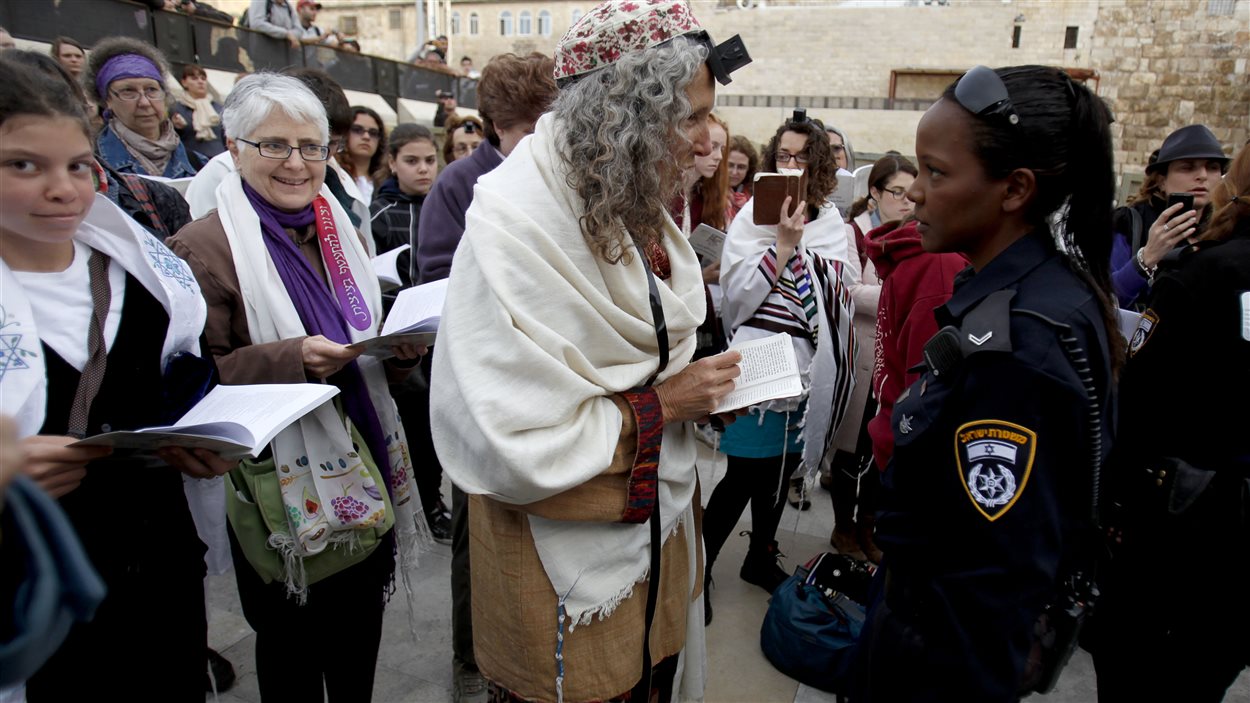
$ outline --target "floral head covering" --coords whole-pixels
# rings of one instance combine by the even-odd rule
[[[623,54],[644,50],[662,44],[677,36],[704,33],[704,29],[694,17],[686,0],[610,0],[600,4],[586,14],[568,30],[556,46],[554,77],[558,82],[596,70],[615,63]]]

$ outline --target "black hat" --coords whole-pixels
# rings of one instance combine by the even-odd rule
[[[1157,160],[1147,166],[1147,173],[1165,169],[1169,163],[1183,159],[1204,159],[1219,160],[1225,169],[1229,161],[1215,135],[1204,124],[1185,126],[1173,132],[1165,139],[1159,151]]]

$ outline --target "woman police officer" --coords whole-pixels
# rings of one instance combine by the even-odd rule
[[[887,557],[861,642],[860,701],[1016,701],[1024,687],[1035,623],[1091,540],[1091,481],[1110,444],[1113,406],[1110,388],[1122,341],[1115,332],[1108,271],[1113,187],[1109,111],[1099,99],[1057,69],[1035,66],[990,69],[978,65],[950,86],[919,122],[916,147],[920,174],[908,191],[926,251],[963,253],[972,264],[957,276],[953,297],[934,312],[943,328],[926,347],[927,371],[899,397],[892,419],[896,450],[883,479],[876,539]]]

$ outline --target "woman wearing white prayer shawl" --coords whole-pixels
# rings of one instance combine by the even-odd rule
[[[691,363],[696,329],[706,316],[701,270],[695,254],[667,213],[684,169],[710,150],[707,122],[714,100],[713,74],[727,82],[725,67],[710,60],[711,44],[683,1],[647,0],[633,3],[605,3],[585,15],[562,40],[556,53],[557,102],[501,166],[479,179],[453,265],[433,369],[431,420],[438,453],[450,478],[469,495],[475,656],[495,700],[588,701],[702,698],[706,663],[699,598],[702,592],[695,426],[732,387],[740,356],[734,351]],[[655,612],[648,637],[646,607],[653,584]]]
[[[727,429],[718,448],[728,456],[727,472],[711,496],[706,513],[707,580],[711,580],[713,563],[749,501],[753,512],[749,549],[738,575],[770,593],[790,575],[779,566],[776,533],[784,508],[788,479],[803,466],[809,475],[816,471],[846,408],[854,382],[854,336],[849,284],[859,278],[859,263],[849,231],[835,205],[827,200],[836,186],[834,153],[824,130],[797,111],[795,117],[780,126],[764,152],[762,162],[768,169],[805,171],[807,188],[799,204],[787,199],[782,208],[798,206],[791,216],[783,209],[779,225],[754,225],[758,197],[748,202],[730,227],[721,263],[722,316],[732,344],[784,333],[792,342],[805,389],[803,396],[753,407],[751,416]],[[704,617],[710,622],[713,611],[708,606]]]
[[[190,270],[167,249],[98,191],[89,124],[68,84],[7,60],[0,60],[0,377],[0,407],[16,418],[26,459],[22,470],[60,502],[108,592],[93,621],[75,626],[62,646],[26,684],[29,701],[88,700],[98,696],[99,685],[142,660],[145,672],[127,684],[136,699],[181,701],[202,700],[207,631],[203,604],[204,548],[197,538],[177,469],[199,478],[222,474],[231,464],[204,450],[166,449],[160,459],[131,455],[110,456],[107,448],[69,446],[86,435],[171,423],[206,391],[208,363],[199,358],[199,338],[205,322],[205,305]],[[4,564],[0,572],[8,578],[21,571],[21,565]]]
[[[223,116],[229,152],[238,168],[217,186],[215,212],[184,227],[169,243],[186,260],[203,288],[209,311],[204,337],[225,384],[297,383],[323,379],[341,391],[333,402],[321,405],[279,433],[258,461],[245,461],[228,477],[227,500],[235,569],[244,615],[257,634],[256,659],[261,697],[265,700],[307,700],[366,701],[371,697],[385,605],[396,571],[405,579],[415,566],[416,548],[429,539],[424,520],[415,520],[416,495],[411,460],[387,382],[404,378],[424,348],[396,347],[400,361],[363,357],[349,345],[375,337],[381,324],[381,294],[363,243],[344,210],[323,183],[329,150],[327,117],[317,97],[298,79],[271,73],[256,73],[239,82],[227,99]],[[335,634],[334,656],[311,656],[291,634],[325,628]]]

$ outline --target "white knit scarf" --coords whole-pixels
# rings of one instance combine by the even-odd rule
[[[570,490],[601,474],[612,462],[623,423],[619,409],[608,396],[643,385],[658,367],[658,348],[648,293],[646,262],[633,252],[628,263],[609,264],[589,248],[579,229],[582,201],[566,182],[567,170],[557,149],[555,117],[547,114],[504,163],[478,181],[463,237],[454,260],[435,358],[432,386],[432,418],[435,442],[445,470],[461,489],[512,504],[527,504]],[[530,515],[530,528],[543,566],[572,623],[570,628],[607,617],[648,573],[650,546],[648,525],[549,520]],[[670,361],[659,380],[670,378],[688,364],[695,347],[695,330],[705,317],[705,301],[700,267],[693,250],[667,216],[663,244],[673,271],[668,281],[657,281],[670,341]],[[663,429],[657,489],[664,540],[672,536],[681,522],[692,520],[696,446],[692,423],[670,423]],[[687,636],[702,641],[702,626]],[[702,670],[702,661],[686,670]]]
[[[206,319],[206,306],[192,272],[183,261],[104,196],[97,194],[90,211],[74,238],[103,253],[119,264],[161,303],[170,319],[161,354],[162,365],[176,352],[200,353],[199,339]],[[37,434],[44,422],[46,410],[46,368],[36,322],[24,289],[7,264],[0,260],[0,411],[16,417],[22,437]]]
[[[357,359],[387,442],[390,457],[373,457],[378,466],[390,459],[392,486],[378,486],[365,471],[349,430],[350,422],[332,402],[321,406],[278,434],[271,444],[287,514],[289,534],[273,534],[269,542],[287,559],[287,588],[296,594],[304,591],[299,560],[337,544],[351,548],[359,540],[359,532],[383,524],[392,509],[402,567],[415,566],[415,548],[430,543],[429,529],[416,506],[420,505],[404,431],[389,391],[383,364],[374,357],[364,356]],[[217,188],[217,210],[230,246],[245,306],[249,334],[254,345],[305,336],[306,331],[264,243],[259,218],[244,193],[238,172],[228,174]],[[346,214],[326,187],[320,192],[331,207],[351,273],[377,324],[363,332],[348,325],[354,343],[376,336],[381,323],[380,290],[367,255]]]

